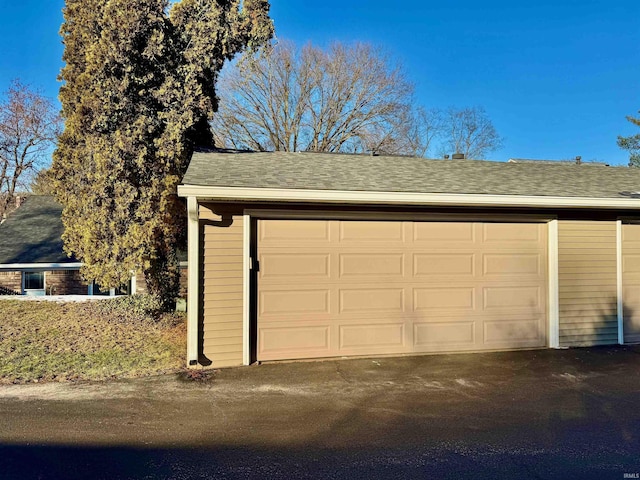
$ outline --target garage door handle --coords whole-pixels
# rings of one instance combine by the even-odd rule
[[[250,270],[257,272],[259,272],[260,268],[259,267],[259,261],[253,258],[250,258]]]

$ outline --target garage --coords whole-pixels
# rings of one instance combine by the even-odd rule
[[[640,342],[640,170],[603,164],[514,159],[504,162],[302,152],[257,152],[214,150],[195,152],[178,192],[187,202],[189,273],[187,364],[193,367],[218,368],[272,361],[338,357],[495,351],[529,348],[567,348]]]
[[[257,285],[257,360],[274,360],[362,355],[494,350],[541,347],[547,344],[547,223],[432,221],[310,220],[265,219],[257,222],[257,257],[259,263]]]

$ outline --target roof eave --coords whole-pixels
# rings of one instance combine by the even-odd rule
[[[180,185],[177,192],[180,197],[194,197],[200,200],[215,201],[245,201],[290,203],[295,202],[331,204],[370,204],[421,206],[496,207],[559,208],[623,209],[640,210],[640,199],[626,198],[561,197],[549,196],[533,196],[509,195],[430,193],[317,190],[205,186],[193,185]]]
[[[52,270],[77,270],[81,268],[83,264],[78,262],[68,263],[57,263],[35,262],[33,263],[6,263],[4,264],[0,263],[0,271],[18,271],[41,270],[51,271]]]

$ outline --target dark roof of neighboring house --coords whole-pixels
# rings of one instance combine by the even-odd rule
[[[51,196],[34,196],[26,197],[23,204],[8,217],[4,223],[0,225],[0,264],[33,263],[72,263],[76,260],[67,256],[64,252],[61,236],[63,232],[63,225],[61,220],[62,206]]]
[[[61,237],[64,230],[61,218],[63,207],[51,196],[41,196],[33,195],[26,198],[23,204],[10,215],[4,223],[0,225],[0,264],[57,263],[74,263],[78,261],[74,258],[69,258],[63,250],[63,243]],[[179,261],[187,261],[187,253],[185,248],[179,248],[177,253]]]
[[[433,160],[411,157],[315,153],[210,151],[194,153],[182,185],[222,187],[233,187],[368,192],[393,192],[506,195],[603,198],[627,198],[640,192],[640,169],[592,164],[588,166],[565,162],[501,162],[478,160]]]

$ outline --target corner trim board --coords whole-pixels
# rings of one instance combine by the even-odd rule
[[[623,283],[622,260],[623,262],[622,241],[622,220],[617,220],[616,225],[616,236],[617,246],[616,250],[617,258],[617,310],[618,332],[618,343],[623,346],[624,343],[624,320],[623,316],[624,314]]]
[[[245,210],[243,217],[243,365],[248,366],[250,363],[250,276],[250,255],[251,229],[250,216]]]
[[[558,245],[558,220],[554,219],[549,222],[548,227],[548,306],[549,338],[548,340],[550,348],[560,348],[559,333],[559,268]]]
[[[188,287],[187,340],[187,367],[193,367],[198,365],[198,332],[199,310],[199,272],[200,268],[199,261],[199,221],[198,202],[195,196],[191,196],[187,198],[188,233]]]

